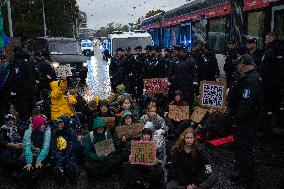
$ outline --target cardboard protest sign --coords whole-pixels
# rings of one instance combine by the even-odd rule
[[[116,128],[117,136],[121,139],[124,135],[126,138],[135,137],[139,137],[144,127],[143,123],[138,123],[140,124],[136,124],[130,125],[131,126],[126,125],[119,127]]]
[[[173,120],[177,121],[181,121],[189,119],[189,106],[181,106],[173,105],[169,105],[169,110],[168,117]]]
[[[202,81],[200,85],[200,92],[201,96],[200,101],[200,105],[204,107],[211,108],[218,111],[224,112],[226,109],[226,90],[227,92],[226,82],[220,82],[206,81]]]
[[[200,123],[206,114],[208,110],[204,108],[200,107],[196,107],[190,118],[190,120],[196,123]]]
[[[54,68],[55,72],[57,77],[65,77],[72,76],[72,66],[71,68],[70,64],[65,64],[67,65],[59,65],[58,67]]]
[[[168,93],[169,89],[168,83],[168,79],[166,78],[153,78],[151,79],[144,79],[144,88],[146,93],[149,94],[159,94]]]
[[[154,165],[156,161],[156,142],[154,141],[133,141],[132,139],[131,144],[131,164],[150,165]]]
[[[103,119],[104,119],[105,123],[106,123],[106,127],[110,130],[114,129],[115,127],[115,117],[99,117]]]
[[[104,156],[113,152],[115,152],[115,149],[114,144],[112,139],[108,139],[98,142],[94,145],[97,155],[100,157]]]

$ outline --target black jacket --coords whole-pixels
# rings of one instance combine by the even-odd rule
[[[126,57],[123,57],[119,58],[116,56],[114,56],[111,60],[111,62],[109,68],[109,72],[111,83],[112,86],[116,87],[117,85],[124,84],[126,77],[126,73],[128,73],[125,61],[126,59]]]
[[[284,82],[284,41],[275,40],[270,44],[269,44],[267,48],[264,53],[264,54],[260,68],[260,73],[263,80],[265,86],[269,85],[272,82]]]
[[[169,71],[168,78],[170,82],[173,86],[175,89],[184,90],[190,90],[193,86],[193,82],[197,82],[198,80],[197,75],[198,77],[197,68],[197,67],[194,61],[190,58],[183,58],[185,59],[177,58],[178,57],[174,58],[172,63],[171,63]]]
[[[160,57],[154,57],[151,62],[150,68],[151,66],[150,72],[151,72],[150,74],[151,78],[162,78],[166,77],[166,67],[164,63]]]
[[[194,52],[196,53],[192,53],[191,56],[195,62],[196,66],[197,66],[198,74],[198,80],[201,81],[205,79],[206,69],[206,63],[205,61],[207,60],[204,54],[202,53],[204,52]]]
[[[204,155],[204,154],[199,151],[197,151],[196,157],[194,157],[190,154],[187,153],[183,150],[174,150],[172,153],[172,164],[169,170],[169,180],[173,179],[177,181],[181,186],[187,186],[191,184],[194,184],[198,186],[200,184],[211,174],[210,166],[207,159]]]
[[[251,54],[252,58],[253,56],[254,62],[257,66],[259,68],[260,67],[263,55],[263,51],[259,50],[261,49],[255,49],[257,50],[252,53]]]
[[[225,60],[224,69],[226,76],[226,78],[228,86],[230,86],[233,79],[233,73],[234,73],[236,69],[234,63],[233,65],[233,61],[237,59],[237,49],[232,49],[234,50],[229,50]]]
[[[258,118],[259,106],[261,101],[262,83],[260,76],[258,72],[254,70],[248,72],[241,76],[240,77],[236,83],[235,87],[230,88],[229,95],[229,110],[231,114],[234,118],[234,122],[238,125],[239,123],[252,121]]]
[[[216,60],[216,55],[212,52],[207,52],[209,53],[204,53],[205,66],[205,70],[204,79],[208,81],[215,81],[217,76],[218,78],[220,75],[220,71],[218,65],[217,58]]]

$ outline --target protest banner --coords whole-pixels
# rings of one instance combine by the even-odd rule
[[[59,65],[59,66],[54,68],[55,72],[57,77],[67,77],[72,76],[72,67],[68,64],[64,65]]]
[[[181,106],[173,105],[169,105],[169,110],[168,117],[171,119],[175,121],[179,121],[188,120],[189,118],[189,106]]]
[[[131,164],[150,165],[154,165],[156,162],[156,142],[154,141],[133,141],[132,139],[131,144]]]
[[[118,138],[120,138],[120,140],[123,136],[127,138],[134,137],[139,137],[144,127],[144,124],[142,123],[138,123],[140,124],[135,124],[128,126],[130,125],[126,125],[119,127],[117,127],[116,130]]]
[[[115,149],[114,144],[112,139],[108,139],[98,142],[94,145],[97,155],[100,157],[107,155],[113,152],[115,152]]]
[[[166,78],[154,78],[150,79],[144,79],[144,89],[146,94],[161,94],[168,93],[169,89],[168,83],[168,79]]]
[[[204,107],[213,109],[221,112],[225,112],[226,110],[226,90],[227,92],[226,82],[222,82],[206,81],[202,81],[200,85],[200,96],[201,94],[200,101],[200,105]]]
[[[208,110],[204,108],[200,107],[196,107],[190,118],[190,120],[196,123],[200,123],[206,114]]]
[[[115,127],[115,117],[99,117],[102,118],[105,122],[106,126],[109,130],[113,130]]]

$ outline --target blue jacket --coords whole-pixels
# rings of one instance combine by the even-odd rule
[[[38,156],[37,154],[37,150],[33,145],[31,140],[32,132],[32,127],[30,126],[28,130],[25,131],[24,138],[23,137],[24,153],[25,159],[27,164],[32,164],[33,162],[33,156],[37,156],[36,161],[36,163],[40,163],[43,162],[46,158],[48,154],[50,145],[51,135],[51,130],[48,126],[45,130],[44,133],[44,139],[42,147],[39,151]]]

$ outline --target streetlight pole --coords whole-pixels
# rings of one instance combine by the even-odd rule
[[[44,37],[47,37],[47,32],[46,21],[45,12],[45,8],[44,1],[42,0],[42,9],[43,19],[43,23],[44,27],[43,25],[44,29]]]
[[[7,5],[8,17],[9,29],[9,33],[11,38],[14,37],[13,32],[13,26],[11,14],[11,7],[10,0],[6,0]]]

